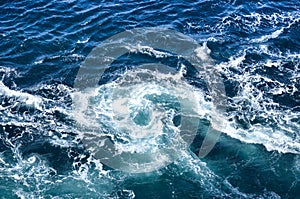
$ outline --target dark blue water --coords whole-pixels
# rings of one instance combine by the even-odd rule
[[[300,4],[298,0],[280,1],[241,1],[237,0],[185,1],[149,1],[141,2],[131,1],[97,2],[78,0],[38,1],[8,1],[2,0],[0,7],[0,198],[185,198],[300,198],[300,17]],[[195,40],[200,46],[204,45],[210,50],[209,59],[213,61],[213,70],[219,73],[225,86],[226,96],[226,113],[222,116],[225,126],[220,130],[221,134],[217,143],[209,154],[201,159],[197,155],[208,128],[216,116],[213,112],[211,97],[204,80],[187,64],[186,72],[183,76],[187,79],[188,85],[176,80],[177,86],[170,83],[160,83],[161,87],[148,85],[138,89],[133,98],[137,100],[143,91],[148,99],[139,104],[131,104],[129,109],[139,112],[132,117],[134,122],[146,126],[156,112],[146,102],[164,105],[162,109],[169,114],[162,123],[167,125],[170,120],[176,132],[181,116],[175,117],[180,108],[172,96],[156,94],[164,91],[162,87],[181,93],[180,88],[193,89],[198,103],[196,112],[199,123],[197,134],[189,148],[185,150],[178,149],[179,158],[161,168],[145,173],[132,173],[112,168],[93,156],[84,144],[80,134],[98,123],[100,131],[105,130],[106,135],[113,136],[115,127],[110,120],[111,110],[105,99],[111,97],[114,81],[127,72],[129,79],[131,70],[139,63],[161,63],[175,68],[178,73],[186,62],[174,57],[160,57],[157,51],[133,53],[126,54],[114,62],[112,68],[106,71],[104,81],[99,81],[95,96],[90,103],[92,114],[84,120],[84,126],[78,125],[79,121],[74,115],[74,105],[72,96],[79,91],[74,85],[79,68],[92,50],[110,37],[129,29],[154,27],[174,30]],[[154,73],[156,77],[155,81],[163,81],[168,79],[166,74]],[[162,137],[154,145],[165,146],[169,139]],[[142,150],[151,150],[138,143],[134,143]],[[120,89],[119,99],[125,98]],[[135,129],[127,123],[126,129]],[[170,113],[174,108],[175,116]]]

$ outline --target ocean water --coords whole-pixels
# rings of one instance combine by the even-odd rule
[[[270,1],[217,0],[183,1],[85,1],[81,0],[33,1],[13,1],[1,0],[0,5],[0,198],[135,198],[139,199],[156,198],[288,198],[295,199],[300,198],[300,3],[296,0]],[[201,71],[184,56],[190,52],[186,44],[197,46],[197,55],[208,74]],[[211,129],[215,129],[215,140],[207,154],[201,156],[201,148]],[[115,44],[128,51],[115,57],[109,53]],[[213,93],[215,79],[209,77],[218,77],[222,93]],[[216,101],[224,99],[223,109],[216,108]],[[107,140],[115,146],[104,151]],[[124,40],[134,41],[141,45],[128,45]],[[114,58],[106,68],[101,63]],[[164,49],[156,48],[150,45],[172,47]],[[183,125],[189,132],[182,136]],[[121,37],[123,33],[130,34],[125,39]],[[173,43],[166,46],[164,41]],[[89,67],[94,67],[95,71],[90,71]]]

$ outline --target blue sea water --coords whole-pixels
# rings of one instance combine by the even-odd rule
[[[1,0],[0,5],[0,198],[174,198],[300,198],[300,11],[300,2],[296,0],[273,1],[213,0],[189,1],[85,1],[81,0],[33,1],[11,1]],[[209,126],[218,115],[213,110],[212,97],[203,78],[185,62],[173,56],[162,56],[158,49],[147,47],[148,51],[129,53],[118,58],[106,72],[103,80],[88,93],[80,93],[74,85],[79,69],[92,50],[111,37],[126,30],[151,27],[174,30],[194,40],[208,52],[215,71],[219,73],[224,84],[226,93],[226,112],[222,116],[224,123],[217,143],[207,156],[198,158],[198,153]],[[125,143],[123,150],[133,149],[147,156],[158,147],[168,146],[168,135],[178,130],[181,108],[177,99],[184,95],[184,91],[192,91],[195,98],[184,101],[186,107],[191,106],[197,113],[198,129],[194,140],[187,149],[177,148],[178,156],[172,163],[148,172],[135,173],[115,169],[103,163],[88,150],[81,136],[84,131],[103,132],[117,143]],[[143,127],[151,123],[166,125],[163,133],[156,129],[144,130],[155,137],[146,142],[132,142],[132,138],[124,132],[137,130],[131,124],[120,119],[121,129],[117,129],[110,116],[121,110],[113,110],[109,98],[127,99],[126,92],[132,93],[129,100],[130,121]],[[172,76],[158,71],[147,82],[137,76],[134,65],[149,63],[170,65],[178,72]],[[74,94],[89,98],[89,111],[83,120],[74,116]],[[120,80],[124,76],[135,83],[128,85]],[[160,104],[160,109],[154,109],[152,104]],[[162,120],[154,120],[158,114],[163,116]]]

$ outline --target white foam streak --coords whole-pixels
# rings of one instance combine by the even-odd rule
[[[288,82],[283,81],[279,78],[270,76],[265,76],[256,72],[257,69],[272,68],[269,70],[277,70],[282,71],[287,69],[283,65],[290,61],[295,61],[297,55],[293,54],[270,51],[267,45],[260,45],[259,48],[249,46],[245,49],[241,49],[237,54],[230,57],[228,62],[224,62],[217,65],[218,70],[225,75],[228,79],[238,83],[237,88],[237,94],[229,99],[229,106],[233,109],[228,114],[228,119],[226,122],[226,128],[222,131],[231,137],[246,143],[263,145],[269,151],[276,151],[282,153],[289,153],[300,154],[299,124],[298,120],[300,113],[295,109],[291,109],[281,106],[280,102],[274,101],[271,96],[275,96],[287,95],[293,97],[298,90],[297,85],[297,79],[299,79],[299,67],[296,63],[294,71],[289,70],[291,77]],[[243,64],[243,67],[239,66],[245,61],[245,55],[250,51],[259,54],[265,53],[271,57],[265,61],[251,64],[247,63]],[[273,38],[278,35],[279,31],[274,34],[263,39]],[[231,68],[235,69],[233,73]]]
[[[212,59],[210,57],[209,55],[211,51],[207,46],[207,44],[208,43],[204,42],[202,47],[196,49],[195,52],[198,57],[203,61],[205,62]]]
[[[79,40],[78,39],[77,44],[83,44],[87,43],[90,39],[91,38],[88,38],[84,40]]]
[[[246,53],[245,53],[241,56],[236,58],[232,56],[232,57],[229,58],[229,62],[228,64],[232,67],[238,69],[240,65],[241,64],[242,64],[245,59]]]
[[[42,102],[42,98],[37,96],[36,96],[26,93],[20,91],[12,90],[6,86],[4,85],[2,81],[0,81],[0,95],[2,95],[8,97],[14,97],[18,98],[21,102],[25,103],[26,105],[33,106],[39,110],[42,110],[41,104]]]
[[[273,39],[277,38],[280,34],[282,34],[285,28],[283,26],[281,29],[277,30],[272,33],[268,35],[261,36],[261,37],[257,39],[253,39],[252,42],[257,43],[268,41],[269,39]]]
[[[149,46],[144,46],[139,44],[136,46],[130,46],[126,48],[129,48],[129,51],[135,53],[139,52],[145,54],[149,54],[147,55],[153,56],[153,55],[157,58],[163,58],[171,55],[171,54],[166,52],[162,52],[158,50],[156,50],[153,48]]]
[[[262,126],[254,126],[250,129],[244,130],[240,128],[234,128],[235,124],[233,123],[227,123],[227,127],[223,130],[224,133],[231,137],[239,140],[245,143],[254,144],[258,144],[262,145],[269,151],[276,151],[280,153],[287,153],[300,154],[300,142],[294,139],[290,136],[288,136],[281,131],[279,130],[274,130],[274,129]]]

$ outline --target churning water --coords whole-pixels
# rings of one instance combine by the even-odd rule
[[[186,1],[147,1],[143,2],[127,1],[102,2],[78,0],[36,1],[3,1],[0,6],[0,198],[203,198],[300,198],[300,7],[298,0],[274,1],[240,1],[236,0]],[[109,38],[125,31],[140,28],[146,36],[149,27],[156,27],[152,30],[173,30],[187,37],[174,34],[181,40],[173,45],[179,47],[190,38],[200,46],[196,54],[205,66],[210,63],[210,70],[218,73],[223,85],[226,102],[224,113],[216,111],[213,94],[204,72],[198,70],[186,58],[177,55],[186,53],[185,49],[176,54],[170,49],[157,49],[150,45],[133,46],[122,43],[127,52],[113,60],[93,86],[76,86],[77,81],[87,85],[93,80],[93,73],[79,75],[94,48],[102,44],[111,45]],[[215,145],[207,155],[201,157],[201,146],[211,126],[217,130],[219,136]],[[103,61],[113,58],[101,53]],[[187,130],[187,134],[182,134],[183,122]],[[137,38],[143,39],[143,33]]]

